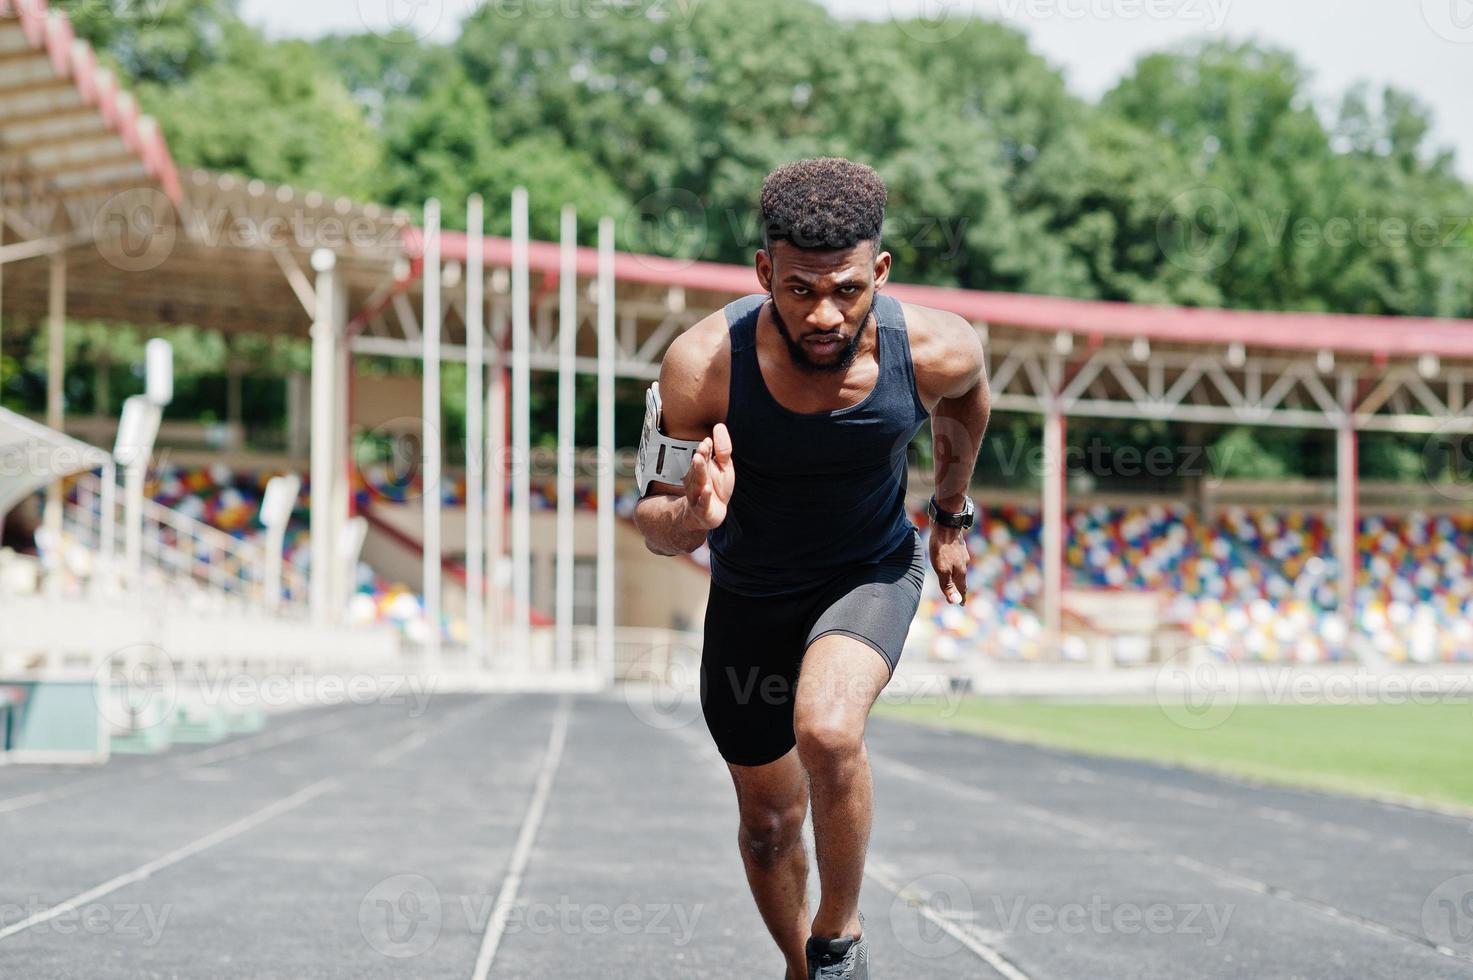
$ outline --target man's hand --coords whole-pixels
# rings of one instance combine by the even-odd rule
[[[716,528],[724,522],[734,487],[735,474],[732,459],[732,446],[728,428],[722,423],[716,423],[712,436],[705,438],[694,452],[689,470],[683,482],[691,520],[707,530]]]
[[[950,528],[932,524],[930,543],[930,558],[939,580],[942,592],[949,604],[964,605],[966,600],[967,574],[970,558],[964,530],[957,528]]]

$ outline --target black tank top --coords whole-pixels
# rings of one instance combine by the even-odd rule
[[[735,483],[725,522],[708,534],[713,582],[724,589],[751,596],[786,594],[819,584],[840,571],[882,559],[900,546],[915,529],[905,508],[908,445],[929,416],[918,394],[902,308],[900,302],[880,293],[875,303],[879,369],[874,389],[858,404],[830,412],[798,413],[779,404],[769,390],[759,368],[755,342],[758,319],[767,295],[748,296],[725,308],[731,339],[731,376],[726,423],[732,439]]]

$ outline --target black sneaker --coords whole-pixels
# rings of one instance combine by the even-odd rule
[[[813,937],[808,940],[806,947],[809,980],[869,980],[867,961],[867,938],[862,935],[858,939],[847,937],[832,939]]]

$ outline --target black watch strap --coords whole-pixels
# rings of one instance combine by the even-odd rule
[[[973,526],[975,519],[975,503],[970,497],[964,497],[964,507],[962,511],[956,513],[943,510],[938,506],[934,495],[929,502],[929,513],[932,521],[940,526],[963,529],[969,529]]]

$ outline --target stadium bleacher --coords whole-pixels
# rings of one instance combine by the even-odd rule
[[[1166,619],[1224,657],[1248,661],[1316,663],[1351,658],[1352,645],[1394,662],[1473,662],[1473,514],[1362,515],[1357,529],[1362,563],[1356,571],[1358,599],[1354,643],[1348,645],[1338,607],[1331,519],[1314,511],[1232,507],[1205,521],[1180,501],[1130,507],[1087,505],[1070,511],[1065,554],[1068,588],[1154,592],[1166,596]],[[966,608],[950,607],[928,593],[920,614],[933,633],[933,655],[943,659],[979,654],[1009,661],[1048,657],[1038,605],[1043,583],[1040,511],[1036,507],[1006,505],[983,508],[969,539],[974,558]],[[219,464],[208,467],[165,466],[152,474],[148,491],[157,501],[241,538],[262,533],[257,516],[265,483],[277,473],[236,471]],[[425,631],[422,597],[402,583],[388,581],[363,565],[349,614],[353,622],[393,623],[411,640]],[[419,499],[420,481],[397,481],[386,468],[368,467],[357,473],[353,492],[360,508]],[[308,559],[306,484],[287,539],[287,559],[302,568]],[[542,511],[556,506],[555,480],[533,482],[533,508]],[[463,643],[467,626],[461,617],[442,616],[442,636]],[[448,506],[464,505],[464,480],[447,480],[444,500]],[[592,487],[579,486],[576,507],[590,511],[597,506]],[[630,514],[636,495],[627,489],[615,505],[621,517]],[[704,550],[693,557],[706,565]],[[924,514],[912,516],[924,528]]]

